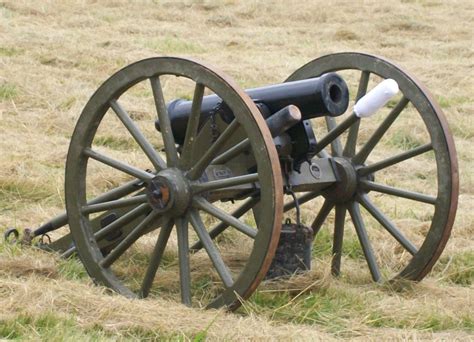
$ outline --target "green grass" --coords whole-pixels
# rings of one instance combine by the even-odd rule
[[[12,319],[0,321],[0,338],[12,340],[21,340],[66,341],[120,341],[124,340],[143,341],[185,341],[191,338],[181,333],[171,334],[173,335],[164,334],[157,329],[148,329],[138,326],[129,326],[121,327],[119,332],[115,331],[109,331],[101,325],[96,323],[88,327],[82,327],[71,317],[64,317],[50,313],[35,316],[26,314],[21,314]],[[202,339],[195,339],[195,341],[202,341]],[[195,336],[200,336],[199,333]]]
[[[333,235],[331,231],[327,227],[323,227],[318,233],[315,238],[312,249],[312,253],[313,257],[319,258],[332,255]],[[346,230],[343,245],[343,255],[352,259],[363,259],[364,255],[357,237],[353,234]]]
[[[3,100],[8,100],[13,99],[18,95],[18,91],[15,85],[7,83],[3,83],[5,84],[0,84],[0,101]]]
[[[240,312],[249,311],[261,315],[266,315],[272,320],[278,322],[289,322],[298,324],[319,325],[324,329],[336,335],[350,335],[351,327],[355,321],[370,327],[379,328],[415,329],[433,331],[440,331],[454,329],[473,331],[473,318],[469,316],[452,316],[444,312],[430,311],[425,311],[421,308],[413,307],[413,310],[395,314],[378,303],[388,297],[387,293],[379,290],[369,289],[363,290],[358,293],[340,288],[329,288],[312,292],[292,296],[287,292],[266,292],[262,290],[256,292]],[[393,291],[390,295],[397,295]]]
[[[462,96],[447,97],[441,96],[437,96],[437,101],[440,106],[444,109],[450,108],[451,107],[455,107],[463,104],[470,103],[471,101],[468,97]]]
[[[327,289],[303,294],[296,298],[291,296],[286,292],[272,293],[266,293],[258,290],[251,298],[246,307],[259,314],[265,314],[275,321],[288,323],[289,322],[297,324],[320,325],[330,332],[338,334],[345,330],[350,330],[350,323],[346,320],[355,312],[359,312],[364,309],[363,302],[360,298],[344,292],[333,289]]]
[[[14,14],[11,10],[6,7],[6,4],[2,3],[0,3],[0,17],[7,19],[13,18]]]
[[[12,202],[20,200],[23,204],[27,204],[24,202],[33,202],[44,201],[50,198],[54,192],[49,190],[44,184],[37,184],[33,181],[30,181],[26,179],[19,179],[8,178],[4,179],[0,179],[0,203],[4,203],[7,208]]]
[[[435,271],[440,272],[443,280],[450,283],[463,286],[471,286],[474,282],[474,251],[467,251],[459,253],[450,256],[442,257],[438,262],[435,267]]]
[[[424,144],[418,139],[405,131],[401,130],[397,130],[396,132],[392,133],[388,142],[391,146],[397,147],[403,150],[410,150],[420,146]]]
[[[330,323],[332,325],[338,328],[344,326],[342,320],[348,317],[348,312],[360,310],[362,303],[359,298],[345,293],[341,291],[327,290],[316,293],[311,293],[300,300],[301,311],[297,311],[298,315],[296,318],[296,322],[309,324],[313,323],[326,324]]]
[[[94,139],[94,144],[98,146],[103,146],[111,148],[111,149],[124,151],[136,149],[137,146],[136,146],[135,142],[131,139],[126,138],[122,137],[117,137],[108,135],[106,136],[99,136]]]
[[[0,241],[0,252],[2,255],[6,255],[14,257],[17,256],[21,255],[23,253],[22,250],[21,246],[18,244],[14,244],[6,243],[2,238]]]
[[[22,50],[11,47],[6,47],[0,46],[0,56],[9,57],[11,57],[19,55],[24,52]]]
[[[367,317],[367,325],[377,328],[381,328],[385,327],[389,328],[406,329],[428,330],[433,332],[454,329],[460,329],[469,330],[468,324],[462,319],[456,319],[442,313],[430,312],[423,315],[415,321],[413,319],[408,312],[406,317],[396,317],[389,314],[391,313],[383,313],[379,311],[373,311]]]
[[[60,259],[58,263],[58,271],[60,275],[66,279],[71,280],[75,280],[90,279],[82,263],[78,258],[74,256],[75,257],[70,257],[66,259]]]
[[[330,233],[328,227],[322,227],[321,229],[315,237],[315,238],[312,249],[312,253],[313,257],[322,258],[320,257],[328,256],[332,254],[332,233]]]
[[[358,239],[355,235],[351,235],[347,236],[348,235],[347,233],[345,238],[344,238],[342,254],[352,259],[365,259],[362,248],[361,249],[360,243]]]
[[[400,99],[392,99],[387,102],[386,107],[390,108],[391,109],[395,108],[398,103],[399,103]]]
[[[77,99],[77,98],[73,96],[69,96],[71,97],[68,97],[60,103],[58,108],[62,110],[67,110],[71,109],[74,104],[76,103]]]
[[[183,92],[177,92],[176,97],[177,99],[181,99],[189,101],[193,99],[193,94],[190,92],[181,91]]]
[[[92,339],[96,340],[102,337],[105,337],[103,333],[96,331],[84,331],[76,326],[75,322],[69,318],[64,318],[51,314],[43,314],[37,317],[29,315],[20,315],[10,320],[0,321],[0,337],[5,339],[26,340],[38,339],[51,341],[78,340]]]
[[[157,329],[147,329],[142,327],[136,326],[138,327],[130,327],[122,332],[123,340],[142,341],[185,341],[190,339],[186,335],[178,333],[174,335],[166,335],[161,332]],[[111,337],[116,335],[114,334],[109,334]]]
[[[166,37],[167,38],[156,40],[148,40],[143,43],[144,47],[157,51],[155,52],[165,51],[169,53],[202,53],[206,51],[205,48],[198,44],[188,40],[180,39],[176,38]]]
[[[433,216],[433,210],[425,210],[425,208],[413,208],[407,207],[409,208],[404,208],[402,212],[398,212],[397,217],[400,218],[408,218],[415,219],[421,222],[427,222],[432,220]]]

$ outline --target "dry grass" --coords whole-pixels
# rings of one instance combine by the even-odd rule
[[[81,329],[87,330],[99,326],[107,333],[118,338],[133,337],[133,330],[143,329],[144,334],[169,337],[181,337],[186,340],[209,328],[206,335],[210,338],[219,338],[232,340],[249,339],[261,339],[271,335],[277,338],[287,338],[294,334],[302,339],[332,339],[329,335],[315,331],[307,327],[288,324],[276,325],[252,315],[245,318],[215,310],[200,310],[190,309],[172,302],[158,299],[152,300],[129,300],[121,296],[110,293],[107,289],[94,286],[88,281],[72,281],[65,278],[58,269],[58,260],[47,253],[30,251],[28,256],[22,255],[10,260],[5,256],[0,262],[2,279],[0,280],[1,304],[0,320],[4,322],[23,316],[38,317],[53,315],[63,320],[73,319]],[[48,270],[47,275],[39,276],[39,270]],[[13,261],[16,267],[10,267]]]
[[[455,138],[460,166],[461,190],[458,214],[451,239],[440,262],[428,280],[400,292],[367,284],[366,275],[358,271],[364,265],[356,258],[347,259],[346,275],[339,281],[328,276],[327,254],[321,253],[321,261],[311,274],[281,283],[264,284],[259,293],[236,315],[226,315],[222,312],[191,310],[161,300],[131,301],[90,285],[79,266],[40,252],[0,250],[0,320],[9,326],[18,321],[25,339],[52,338],[61,339],[131,339],[165,337],[177,339],[193,339],[210,326],[207,336],[213,339],[272,339],[329,340],[335,337],[382,339],[406,339],[469,340],[473,329],[473,294],[474,174],[473,65],[474,7],[470,1],[396,1],[388,3],[372,1],[298,1],[290,6],[287,1],[149,1],[133,2],[109,1],[53,2],[5,1],[0,4],[0,226],[35,227],[63,209],[63,168],[70,135],[83,106],[99,84],[118,69],[138,59],[158,55],[186,55],[208,61],[229,74],[244,88],[279,82],[309,60],[327,53],[343,51],[364,51],[388,57],[412,72],[432,91],[445,112]],[[397,207],[397,224],[426,226],[427,214],[402,205]],[[399,135],[392,138],[380,155],[402,144],[416,142],[420,135],[415,129],[409,131],[402,128]],[[76,335],[48,335],[48,329],[36,331],[48,314]],[[116,142],[118,152],[132,159],[137,158],[132,147],[111,129],[103,143]],[[396,169],[394,179],[403,181],[403,169]],[[307,220],[314,214],[307,207],[302,213]],[[311,306],[322,314],[312,317]],[[414,173],[420,165],[407,165]],[[430,185],[417,179],[415,186]],[[319,308],[322,302],[333,303]],[[135,116],[147,115],[138,111]]]
[[[131,300],[112,293],[105,288],[94,286],[88,278],[72,279],[64,271],[64,261],[45,252],[32,250],[24,251],[9,247],[4,249],[0,261],[0,320],[9,328],[16,323],[21,328],[11,329],[26,339],[52,336],[54,340],[77,338],[124,339],[170,338],[184,340],[193,339],[205,330],[208,339],[241,340],[334,340],[333,335],[307,325],[287,323],[278,315],[284,308],[292,305],[303,293],[327,291],[332,291],[361,302],[366,312],[377,309],[389,317],[404,316],[408,319],[438,312],[455,319],[472,314],[471,309],[465,305],[465,298],[470,296],[469,289],[447,286],[426,282],[410,291],[398,293],[391,290],[364,286],[348,286],[342,282],[331,280],[321,281],[321,275],[314,271],[303,277],[295,277],[284,282],[265,284],[260,294],[275,293],[289,289],[299,294],[280,307],[265,311],[251,303],[244,304],[244,315],[231,314],[216,310],[204,310],[190,309],[162,299],[144,300]],[[347,329],[337,331],[337,336],[363,340],[397,339],[432,340],[455,339],[469,339],[469,332],[455,331],[439,331],[435,333],[412,328],[401,329],[385,328],[371,328],[367,321],[374,318],[352,315],[349,307],[342,318],[347,324]],[[63,330],[47,331],[55,326],[62,329],[63,325],[72,329],[72,335],[67,335]],[[383,302],[373,301],[373,297],[384,296]],[[21,326],[25,321],[32,323],[31,327]],[[328,319],[327,325],[332,326]]]

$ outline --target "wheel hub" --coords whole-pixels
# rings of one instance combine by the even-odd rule
[[[340,203],[345,202],[353,197],[356,192],[358,183],[358,178],[356,170],[353,164],[346,158],[337,157],[333,159],[335,163],[337,172],[340,180],[330,187],[324,192],[324,197],[330,200],[335,203]]]
[[[152,208],[157,212],[170,214],[172,216],[178,216],[184,213],[188,207],[191,199],[191,193],[188,181],[180,171],[176,169],[167,169],[158,173],[154,179],[147,185],[147,191],[148,201]]]

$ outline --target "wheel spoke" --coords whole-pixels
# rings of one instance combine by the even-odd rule
[[[173,167],[177,165],[178,161],[178,156],[170,120],[166,106],[163,94],[162,88],[159,77],[155,76],[150,78],[150,81],[152,89],[155,104],[160,126],[160,130],[162,134],[165,151],[166,154],[168,167]]]
[[[128,223],[142,215],[150,213],[151,209],[149,205],[147,203],[139,205],[135,208],[104,227],[96,232],[94,236],[97,242],[102,241],[105,237],[121,228]]]
[[[345,219],[346,213],[346,209],[344,205],[336,205],[335,210],[335,221],[333,241],[332,258],[331,268],[331,272],[334,276],[338,276],[340,274],[340,270],[342,253]]]
[[[180,281],[181,297],[182,303],[188,306],[191,306],[191,278],[189,260],[189,251],[188,228],[188,223],[187,218],[177,218],[175,222],[176,223],[178,243],[179,269],[180,277]]]
[[[158,238],[153,251],[150,258],[150,262],[147,268],[142,284],[140,292],[140,297],[145,298],[148,296],[153,282],[157,271],[161,262],[161,260],[171,232],[174,224],[174,220],[169,219],[163,226],[160,230]]]
[[[365,190],[369,190],[387,194],[392,195],[425,203],[430,204],[436,204],[437,198],[432,196],[410,191],[389,186],[380,184],[370,181],[365,180],[361,180],[360,183]]]
[[[433,148],[431,143],[426,144],[408,151],[406,151],[397,155],[361,168],[358,171],[359,176],[364,176],[370,173],[372,173],[388,167],[414,157],[432,150]]]
[[[351,127],[349,129],[346,143],[344,148],[343,155],[343,156],[348,157],[352,157],[355,153],[358,135],[359,130],[360,126],[360,120],[357,120],[357,121],[353,123]]]
[[[191,113],[188,120],[186,132],[181,155],[181,159],[180,163],[182,168],[186,170],[189,168],[192,156],[192,152],[194,143],[197,135],[199,126],[201,114],[201,107],[205,88],[203,84],[199,83],[196,83],[194,94],[191,107]]]
[[[381,276],[372,247],[369,240],[365,226],[360,211],[358,204],[354,202],[351,202],[348,209],[357,233],[358,238],[360,243],[372,277],[375,282],[380,282]]]
[[[89,148],[84,148],[83,154],[89,157],[105,164],[130,175],[140,179],[144,181],[150,181],[155,176],[147,172],[111,158],[102,154],[96,152]]]
[[[314,192],[309,192],[297,198],[299,206],[319,196],[321,193],[320,191],[316,191]],[[296,207],[295,201],[291,201],[291,202],[285,204],[284,207],[284,212],[286,212]]]
[[[378,208],[374,205],[366,195],[358,195],[358,201],[395,239],[411,254],[414,255],[419,251],[396,227]]]
[[[201,176],[205,169],[210,163],[218,151],[232,135],[237,129],[240,125],[235,118],[229,125],[222,133],[219,137],[209,148],[194,166],[190,169],[188,173],[188,177],[193,180],[197,179]]]
[[[244,234],[252,238],[255,238],[257,234],[256,230],[219,208],[215,206],[210,203],[205,199],[201,197],[194,197],[193,202],[193,206],[206,212],[233,227]]]
[[[124,125],[147,156],[152,163],[156,170],[159,171],[166,167],[165,163],[145,137],[141,132],[139,128],[135,124],[128,114],[119,104],[116,100],[111,100],[110,105],[113,110],[117,115]]]
[[[142,204],[129,212],[125,214],[99,230],[93,235],[97,242],[102,240],[111,233],[119,229],[141,215],[146,213],[151,209],[147,204]],[[76,250],[76,246],[72,246],[61,254],[60,258],[67,258],[73,254]]]
[[[129,233],[109,254],[100,262],[100,266],[104,268],[108,268],[134,243],[140,238],[144,232],[157,218],[159,214],[153,211],[149,215]]]
[[[347,140],[344,148],[343,155],[347,157],[352,157],[355,153],[356,146],[360,124],[360,120],[357,120],[350,128],[348,134]],[[360,78],[357,94],[355,99],[355,103],[366,94],[369,81],[370,77],[370,72],[366,71],[362,71]]]
[[[250,139],[246,138],[218,156],[212,160],[211,164],[215,165],[218,164],[223,164],[230,160],[241,153],[249,149],[250,147]]]
[[[389,128],[399,115],[405,108],[408,105],[409,101],[404,95],[394,109],[389,113],[389,114],[361,149],[356,154],[353,159],[353,164],[360,164],[364,163],[368,156],[372,151]]]
[[[136,204],[141,204],[147,202],[147,195],[138,195],[130,198],[110,201],[94,204],[86,205],[82,207],[82,213],[85,214],[95,213],[112,209],[120,208],[125,207]]]
[[[321,208],[313,222],[311,226],[312,227],[314,236],[316,236],[327,217],[334,206],[335,205],[331,202],[327,200],[326,199]]]
[[[230,178],[211,181],[203,183],[196,183],[192,185],[192,191],[196,194],[208,191],[216,190],[229,187],[241,185],[251,183],[258,182],[258,176],[257,172],[252,174],[238,176]]]
[[[323,149],[317,153],[317,156],[320,158],[331,158],[331,156],[328,152]]]
[[[331,147],[332,155],[335,156],[341,156],[342,154],[342,145],[338,134],[331,142]],[[332,131],[337,125],[335,120],[333,117],[325,116],[326,125],[327,125],[328,132]]]
[[[315,147],[315,153],[319,153],[322,150],[329,144],[335,141],[339,141],[337,138],[346,130],[354,124],[355,122],[361,120],[353,113],[338,125],[333,127],[325,136],[318,141]],[[339,156],[338,152],[342,154],[342,148],[336,147],[337,148],[332,150],[334,155]],[[334,123],[334,120],[330,121]],[[340,147],[340,141],[338,145]]]
[[[135,179],[124,184],[116,188],[110,190],[91,200],[86,203],[89,205],[100,203],[107,201],[115,200],[128,195],[143,187],[144,182],[139,179]],[[58,229],[64,225],[68,224],[68,216],[66,212],[63,213],[55,217],[35,230],[35,235],[40,235],[45,234],[53,230]]]
[[[358,88],[357,94],[356,95],[355,102],[359,101],[365,95],[367,91],[368,85],[370,78],[370,72],[365,70],[361,72]]]
[[[232,213],[231,215],[237,219],[238,219],[247,212],[251,209],[260,201],[260,197],[251,197]],[[230,226],[226,223],[222,221],[209,231],[209,235],[213,240]],[[203,246],[201,241],[197,241],[192,247],[191,245],[191,249],[195,252],[199,251]]]
[[[217,249],[214,245],[211,238],[204,225],[198,212],[195,210],[190,212],[190,220],[191,224],[196,232],[207,253],[219,275],[222,281],[226,288],[230,288],[233,284],[233,280],[231,274],[229,270],[222,259],[221,255]]]
[[[144,184],[141,180],[135,179],[124,184],[116,188],[112,189],[93,199],[87,202],[87,205],[97,204],[118,199],[128,195],[134,192],[139,189],[143,188]]]

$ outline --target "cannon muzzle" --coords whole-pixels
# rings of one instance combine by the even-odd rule
[[[298,106],[303,120],[324,116],[337,116],[342,114],[346,111],[349,101],[349,95],[347,86],[344,80],[335,73],[327,73],[320,77],[250,89],[246,90],[247,95],[257,104],[265,117],[273,114],[290,105]],[[191,111],[192,101],[178,99],[168,103],[168,111],[176,143],[183,144],[188,119]],[[216,94],[203,97],[200,122],[201,126],[213,113],[218,113],[227,123],[233,119],[233,113]],[[155,127],[160,130],[158,121]]]

